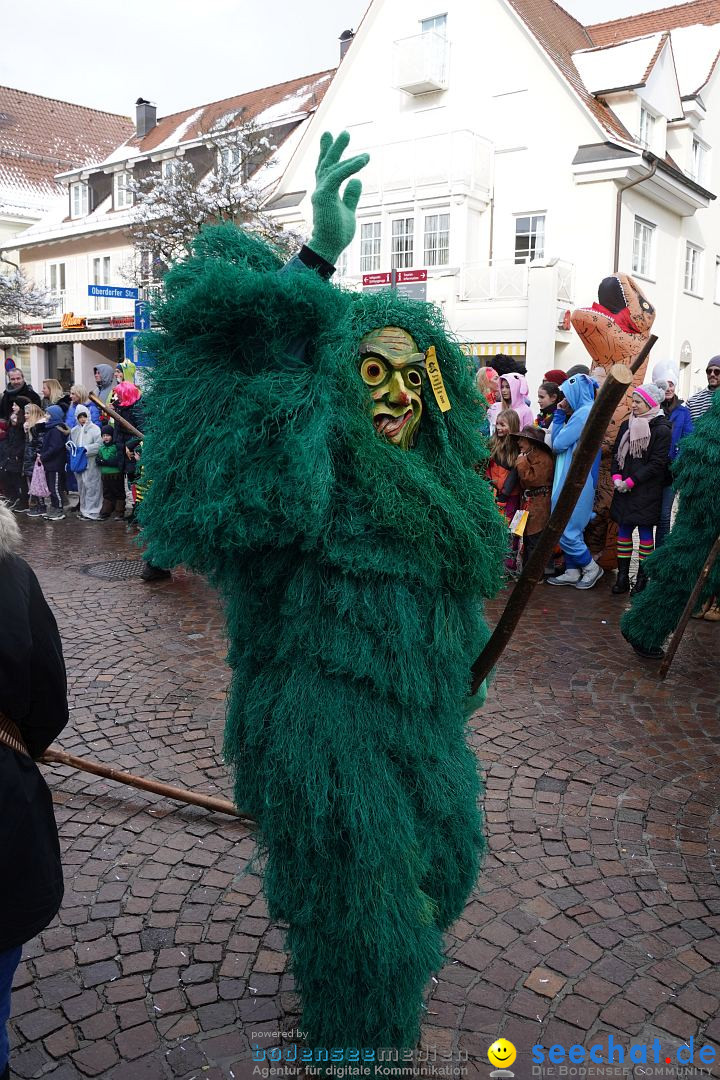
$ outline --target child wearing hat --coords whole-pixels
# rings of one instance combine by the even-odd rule
[[[631,417],[620,426],[613,451],[612,464],[613,496],[609,513],[619,527],[617,544],[618,574],[612,589],[613,594],[627,593],[630,589],[629,570],[633,547],[633,533],[637,528],[640,539],[639,559],[640,563],[635,589],[640,592],[646,582],[643,566],[644,561],[654,548],[653,529],[660,521],[664,488],[673,430],[662,409],[667,383],[647,383],[633,390]]]
[[[100,515],[100,519],[107,520],[115,509],[116,519],[124,520],[125,498],[124,475],[122,468],[122,461],[117,445],[114,440],[114,431],[112,426],[105,425],[101,428],[102,444],[97,451],[97,463],[101,472],[103,500]]]
[[[544,430],[536,426],[525,426],[516,438],[519,448],[516,466],[523,493],[521,508],[527,510],[528,516],[523,536],[524,564],[528,562],[547,523],[551,512],[551,496],[554,471],[554,459],[551,447],[547,444]]]

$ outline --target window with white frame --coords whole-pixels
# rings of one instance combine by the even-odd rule
[[[66,264],[63,262],[48,263],[48,269],[47,282],[50,292],[58,298],[55,314],[62,315],[64,311],[64,297],[66,286]]]
[[[111,260],[110,256],[100,256],[92,258],[92,283],[95,285],[107,285],[111,284]],[[109,297],[97,296],[94,298],[96,311],[107,310],[110,304]]]
[[[633,249],[632,266],[633,272],[648,278],[652,276],[654,253],[654,237],[656,226],[648,221],[636,216],[634,222]]]
[[[424,262],[426,266],[446,266],[449,262],[449,231],[450,217],[449,213],[438,213],[425,216],[424,225]]]
[[[113,207],[115,210],[127,208],[133,205],[133,194],[129,186],[130,174],[128,171],[121,171],[113,174]]]
[[[701,295],[702,251],[699,247],[687,241],[686,246],[684,285],[685,291],[698,296]]]
[[[360,240],[360,267],[361,273],[368,273],[380,270],[381,262],[381,221],[361,223]]]
[[[715,271],[714,294],[714,301],[716,304],[720,304],[720,257],[716,256],[715,263]]]
[[[138,252],[137,259],[137,269],[139,273],[140,282],[145,286],[155,285],[160,282],[167,268],[160,258],[151,251],[146,249]]]
[[[178,159],[174,158],[163,159],[161,166],[161,174],[164,179],[174,179],[178,173],[179,167]]]
[[[535,259],[544,259],[545,249],[545,227],[546,219],[545,214],[535,214],[531,215],[520,215],[515,218],[515,264],[529,263]]]
[[[414,256],[414,217],[405,217],[392,220],[391,253],[391,269],[403,269],[412,267]]]
[[[699,183],[703,182],[705,177],[708,148],[703,142],[696,137],[693,137],[690,176]]]
[[[639,142],[646,147],[650,148],[652,146],[656,119],[655,115],[644,106],[641,106],[640,115],[640,120],[638,136]]]
[[[446,37],[447,25],[447,14],[445,13],[421,20],[421,31],[424,33],[433,31]]]
[[[241,158],[240,148],[236,145],[228,145],[221,147],[218,151],[218,171],[225,176],[231,176],[237,173],[240,167]]]
[[[62,262],[48,264],[48,285],[50,292],[56,295],[61,295],[65,293],[66,283],[66,264]]]
[[[346,247],[338,258],[336,265],[336,277],[341,280],[347,276],[348,268],[348,251]]]
[[[71,218],[79,218],[87,215],[89,206],[89,188],[87,182],[81,181],[70,184],[70,214]]]

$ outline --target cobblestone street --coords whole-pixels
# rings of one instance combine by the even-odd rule
[[[720,1046],[719,720],[718,626],[693,620],[665,684],[625,645],[616,626],[624,599],[611,597],[611,574],[591,592],[540,587],[495,680],[486,707],[474,719],[473,741],[487,776],[486,809],[490,849],[480,881],[448,944],[448,958],[428,1001],[424,1044],[468,1052],[471,1078],[488,1076],[487,1047],[501,1034],[517,1045],[516,1078],[529,1080],[532,1045],[606,1043],[610,1034],[625,1047],[659,1038],[667,1057],[687,1038]],[[243,823],[61,767],[42,766],[52,789],[63,850],[67,893],[58,919],[25,949],[13,999],[11,1068],[21,1078],[137,1080],[244,1080],[252,1076],[250,1040],[269,1048],[279,1040],[251,1033],[296,1026],[299,1020],[280,929],[268,921],[252,833]],[[68,520],[57,523],[21,520],[27,557],[59,621],[69,676],[71,721],[57,745],[72,753],[209,794],[230,797],[221,751],[226,671],[220,605],[205,582],[179,570],[172,582],[109,581],[86,571],[107,561],[139,558],[126,525]]]

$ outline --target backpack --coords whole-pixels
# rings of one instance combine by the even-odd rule
[[[68,454],[68,467],[69,471],[76,473],[84,472],[88,466],[88,457],[86,448],[83,446],[78,446],[69,440],[66,445],[66,449]]]

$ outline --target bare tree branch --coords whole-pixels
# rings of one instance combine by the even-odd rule
[[[200,228],[206,224],[230,221],[264,238],[287,256],[301,244],[300,238],[285,231],[263,208],[268,191],[251,180],[261,166],[266,164],[275,149],[269,138],[250,122],[238,127],[217,127],[209,134],[208,144],[214,152],[215,168],[201,175],[190,160],[180,157],[172,159],[164,175],[153,174],[138,180],[131,179],[128,186],[134,193],[134,212],[130,232],[136,254],[135,266],[128,275],[143,284],[159,281],[171,264],[186,257]]]
[[[20,340],[28,336],[28,331],[24,329],[20,319],[22,315],[44,318],[54,313],[57,306],[57,299],[44,288],[37,285],[29,279],[22,269],[0,270],[0,335]]]

